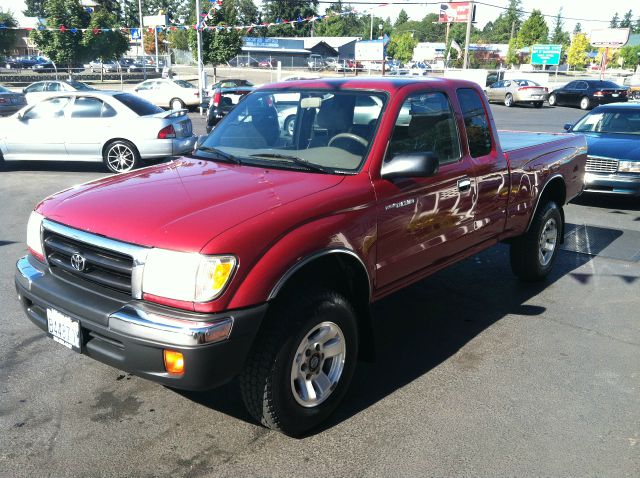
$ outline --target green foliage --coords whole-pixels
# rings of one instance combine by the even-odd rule
[[[612,18],[610,24],[610,28],[618,28],[619,24],[619,16],[617,11]]]
[[[263,21],[270,22],[282,22],[290,20],[294,20],[299,17],[304,18],[315,15],[317,11],[318,0],[264,0],[262,5],[264,16]],[[299,23],[277,25],[268,29],[262,29],[264,34],[271,36],[285,36],[289,37],[296,36],[308,36],[310,32],[310,22],[303,22]]]
[[[86,47],[87,55],[93,59],[100,59],[101,61],[116,60],[125,54],[129,48],[128,36],[119,30],[105,32],[93,33],[92,29],[109,28],[114,28],[118,26],[118,20],[116,15],[108,12],[107,10],[101,9],[92,14],[89,26],[89,30],[84,33],[82,44]]]
[[[121,21],[124,26],[131,28],[135,28],[139,27],[139,15],[138,4],[137,0],[122,0],[122,8],[123,12]]]
[[[44,5],[46,2],[46,0],[25,0],[25,4],[26,8],[23,12],[26,17],[36,17],[41,18],[45,16],[45,10]]]
[[[409,17],[407,13],[403,8],[399,13],[395,23],[394,26],[396,28],[401,25],[409,21]]]
[[[578,33],[573,36],[573,39],[571,45],[568,51],[567,63],[574,68],[584,68],[588,60],[587,53],[590,47],[589,41],[585,33]]]
[[[631,28],[632,26],[632,19],[633,13],[632,15],[632,10],[628,10],[623,17],[619,25],[620,28]]]
[[[222,28],[219,30],[206,30],[202,31],[202,59],[204,64],[210,64],[214,66],[226,63],[241,52],[242,42],[241,32],[232,28],[230,29]],[[227,17],[226,18],[224,9],[216,12],[214,18],[207,22],[208,26],[225,25],[231,25],[235,24],[236,20],[234,11],[226,11]],[[197,32],[194,30],[189,30],[189,45],[194,57],[197,62]]]
[[[361,16],[354,13],[343,15],[331,15],[326,17],[321,21],[315,23],[314,30],[316,36],[361,36],[364,29],[365,20],[369,20]]]
[[[387,54],[393,58],[401,62],[405,63],[409,61],[413,58],[413,51],[418,42],[409,32],[392,35],[387,47]]]
[[[410,32],[414,34],[414,38],[420,42],[439,42],[443,41],[445,36],[446,26],[444,23],[433,23],[438,21],[438,14],[432,13],[428,14],[420,21],[409,20],[395,27],[393,33],[399,33]]]
[[[574,34],[577,33],[581,33],[582,31],[582,26],[580,22],[577,22],[575,25],[573,32]]]
[[[119,0],[94,0],[99,5],[96,9],[95,13],[102,13],[106,12],[114,16],[118,22],[121,20],[121,8]]]
[[[619,50],[619,55],[623,60],[623,67],[628,68],[635,68],[640,62],[640,44],[635,46],[625,46]]]
[[[485,28],[483,31],[486,41],[492,43],[507,43],[511,39],[512,31],[514,36],[517,35],[521,27],[523,14],[521,10],[522,4],[521,0],[510,0],[507,10],[499,15],[494,22],[492,22],[489,29]]]
[[[512,38],[509,42],[508,52],[507,53],[506,60],[507,64],[511,65],[519,63],[519,58],[517,53],[518,49],[517,42],[517,38]]]
[[[167,33],[167,37],[173,49],[188,50],[189,48],[189,34],[187,30],[176,30],[174,31],[170,31]]]
[[[16,40],[16,36],[14,31],[6,29],[0,29],[0,53],[8,52],[10,50],[15,46]],[[3,24],[8,27],[16,27],[17,23],[13,15],[9,12],[5,12],[0,8],[0,24]]]
[[[534,9],[529,17],[523,23],[517,36],[515,44],[516,49],[524,47],[530,47],[535,44],[543,44],[547,43],[549,32],[548,27],[540,10]]]
[[[79,30],[75,33],[68,31],[57,31],[63,25],[67,28],[86,28],[89,24],[90,16],[80,4],[78,0],[47,0],[45,7],[46,26],[57,30],[34,30],[30,34],[31,39],[41,51],[59,66],[75,64],[88,59],[87,49],[83,43],[83,35]]]

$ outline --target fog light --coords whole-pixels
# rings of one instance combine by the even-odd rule
[[[184,373],[184,358],[182,353],[177,351],[169,350],[164,350],[164,360],[165,368],[168,373],[173,374],[180,375]]]

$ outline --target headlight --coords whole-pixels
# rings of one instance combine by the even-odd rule
[[[27,230],[27,245],[40,259],[44,259],[44,255],[41,238],[41,227],[44,217],[35,211],[32,211],[28,221]]]
[[[618,166],[618,172],[625,172],[636,173],[640,172],[640,161],[619,161]]]
[[[193,253],[186,253],[154,248],[148,254],[144,268],[142,288],[144,293],[172,299],[193,302],[208,302],[221,294],[232,275],[236,265],[236,258],[232,256],[209,256]]]

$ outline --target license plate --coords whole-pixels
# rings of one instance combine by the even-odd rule
[[[75,320],[68,316],[54,309],[48,308],[47,313],[48,331],[54,340],[59,343],[70,349],[75,349],[79,351],[81,347],[81,330],[79,321]]]
[[[618,93],[614,93],[613,92],[612,97],[617,97],[620,95]]]

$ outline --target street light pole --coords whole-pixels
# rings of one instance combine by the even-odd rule
[[[198,75],[198,86],[200,94],[200,98],[203,99],[203,73],[202,50],[202,40],[201,19],[201,13],[200,0],[195,1],[196,6],[197,46],[197,53]]]
[[[472,21],[474,6],[474,2],[470,2],[469,4],[468,21],[467,19],[466,34],[464,54],[463,65],[463,69],[468,69],[469,46],[471,30]]]
[[[140,50],[142,51],[143,61],[143,70],[144,78],[146,81],[146,62],[144,58],[144,44],[143,42],[144,28],[142,10],[142,0],[138,0],[139,14],[139,25],[140,29],[139,33],[140,37]]]

